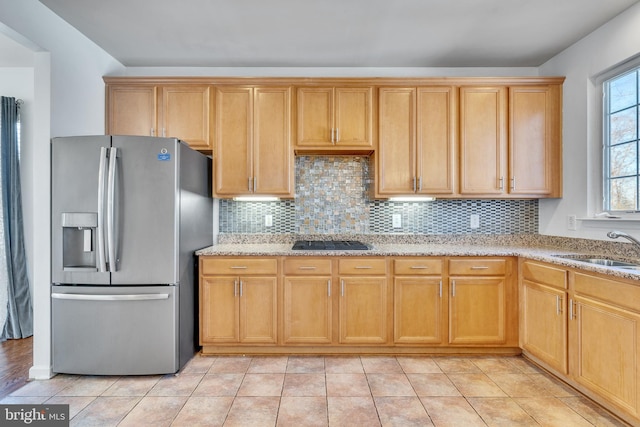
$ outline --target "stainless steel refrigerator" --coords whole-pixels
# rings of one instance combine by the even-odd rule
[[[211,160],[177,139],[127,136],[88,136],[52,138],[52,249],[52,283],[51,287],[53,372],[100,375],[138,375],[176,373],[197,351],[197,265],[194,251],[212,244]]]

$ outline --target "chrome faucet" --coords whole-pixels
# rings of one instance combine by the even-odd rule
[[[615,239],[619,237],[622,237],[630,241],[635,244],[639,249],[640,247],[640,241],[632,236],[624,232],[618,231],[611,231],[607,233],[607,236],[612,239]]]

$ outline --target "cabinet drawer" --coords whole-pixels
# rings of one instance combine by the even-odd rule
[[[252,275],[261,274],[276,275],[278,270],[277,263],[277,259],[273,258],[206,258],[202,260],[202,275]]]
[[[339,274],[344,275],[382,275],[386,274],[386,259],[362,258],[355,258],[351,259],[339,259]]]
[[[394,275],[440,275],[442,272],[442,268],[443,262],[441,258],[408,258],[404,259],[394,259]]]
[[[522,275],[524,279],[537,283],[543,284],[563,289],[567,289],[567,271],[561,268],[549,266],[530,261],[526,261],[522,263]]]
[[[311,258],[289,258],[284,260],[284,275],[331,275],[332,270],[331,265],[331,259]]]
[[[625,283],[620,281],[593,276],[576,272],[573,280],[576,295],[582,295],[589,296],[627,308],[636,312],[640,311],[638,307],[638,301],[640,301],[640,286]]]
[[[475,276],[482,275],[504,275],[507,271],[507,261],[504,259],[499,259],[474,258],[470,259],[449,259],[449,275],[471,275]]]

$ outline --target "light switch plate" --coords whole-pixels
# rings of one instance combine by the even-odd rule
[[[401,228],[402,226],[402,218],[401,214],[392,214],[392,224],[393,228]]]
[[[470,228],[475,229],[479,228],[480,225],[479,216],[478,214],[474,214],[470,215]]]
[[[273,224],[272,215],[265,215],[265,225],[266,227],[270,227],[274,225]]]
[[[576,230],[577,228],[577,219],[576,215],[568,215],[567,218],[567,226],[568,230]]]

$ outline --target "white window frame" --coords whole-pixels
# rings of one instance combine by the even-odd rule
[[[607,140],[608,136],[608,117],[604,117],[608,112],[605,85],[608,81],[632,71],[636,69],[640,69],[640,56],[636,56],[602,73],[595,78],[596,88],[601,100],[598,104],[598,112],[594,117],[598,118],[600,133],[600,137],[598,138],[600,159],[598,195],[599,202],[594,217],[600,216],[605,217],[611,216],[618,217],[628,220],[635,220],[640,221],[640,210],[636,211],[624,211],[610,210],[606,209],[607,186],[608,154],[606,151],[608,150]],[[640,161],[639,159],[638,172],[640,175]],[[640,204],[640,189],[638,196]]]

